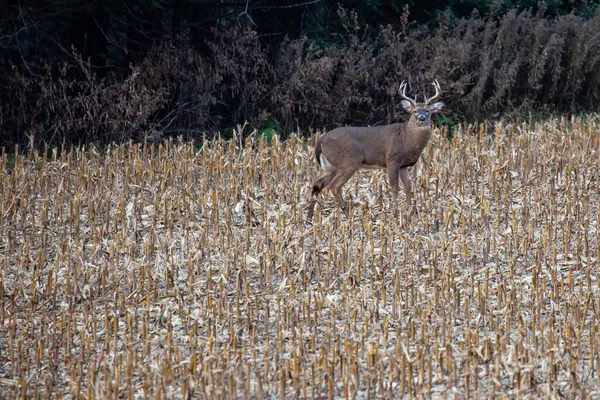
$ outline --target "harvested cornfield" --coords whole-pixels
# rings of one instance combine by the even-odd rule
[[[384,171],[363,171],[344,187],[352,208],[350,220],[334,207],[332,194],[325,189],[311,226],[304,221],[312,183],[318,171],[310,145],[300,140],[267,142],[263,137],[205,142],[199,150],[190,143],[168,142],[158,146],[132,144],[100,150],[28,152],[0,160],[0,398],[215,398],[516,398],[558,397],[599,398],[600,334],[600,207],[600,117],[562,118],[540,122],[458,127],[451,142],[438,130],[411,174],[417,215],[395,217]]]

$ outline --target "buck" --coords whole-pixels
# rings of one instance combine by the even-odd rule
[[[319,138],[315,145],[315,156],[322,172],[314,183],[308,213],[308,220],[312,222],[317,197],[325,187],[329,186],[333,193],[335,201],[348,218],[348,207],[342,196],[342,186],[360,169],[386,169],[392,193],[395,208],[397,203],[398,177],[401,180],[406,198],[407,207],[412,214],[411,187],[408,168],[416,163],[431,136],[431,116],[441,111],[444,105],[441,101],[432,103],[440,97],[441,91],[439,83],[436,79],[432,84],[435,89],[435,94],[424,102],[420,103],[406,95],[406,81],[402,82],[399,89],[402,107],[411,114],[408,122],[374,127],[342,127],[331,130]]]

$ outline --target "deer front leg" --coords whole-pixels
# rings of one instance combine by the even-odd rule
[[[389,182],[391,189],[392,196],[393,200],[393,206],[394,214],[397,215],[397,206],[398,186],[398,182],[400,167],[397,163],[393,163],[388,165],[387,169]]]
[[[407,208],[408,209],[410,214],[412,214],[415,210],[412,203],[411,190],[411,183],[410,183],[408,167],[407,167],[400,169],[400,179],[401,179],[406,198]]]

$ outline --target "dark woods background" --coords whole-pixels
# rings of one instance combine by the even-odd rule
[[[346,124],[375,125],[403,119],[397,92],[400,81],[408,78],[410,94],[431,95],[429,82],[437,77],[443,89],[447,110],[440,123],[464,119],[489,119],[543,110],[574,112],[597,110],[600,103],[600,14],[595,11],[600,1],[549,0],[541,4],[531,0],[380,1],[376,0],[136,0],[85,1],[81,0],[5,0],[0,3],[0,145],[32,142],[41,145],[150,139],[181,135],[189,139],[225,132],[246,121],[265,134],[332,127]]]

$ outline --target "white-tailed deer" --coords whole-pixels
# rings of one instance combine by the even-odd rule
[[[402,181],[408,209],[412,212],[411,188],[407,169],[416,163],[431,136],[431,115],[441,111],[444,105],[442,102],[431,103],[440,97],[441,90],[437,80],[432,83],[435,89],[435,95],[421,103],[406,96],[406,81],[401,82],[399,92],[402,98],[401,104],[411,115],[407,122],[375,127],[342,127],[331,130],[319,138],[315,145],[315,155],[321,169],[321,174],[314,183],[308,213],[308,220],[312,222],[317,195],[328,185],[333,193],[336,201],[348,218],[348,208],[342,196],[342,186],[360,169],[382,168],[387,170],[395,208],[397,204],[398,178]]]

